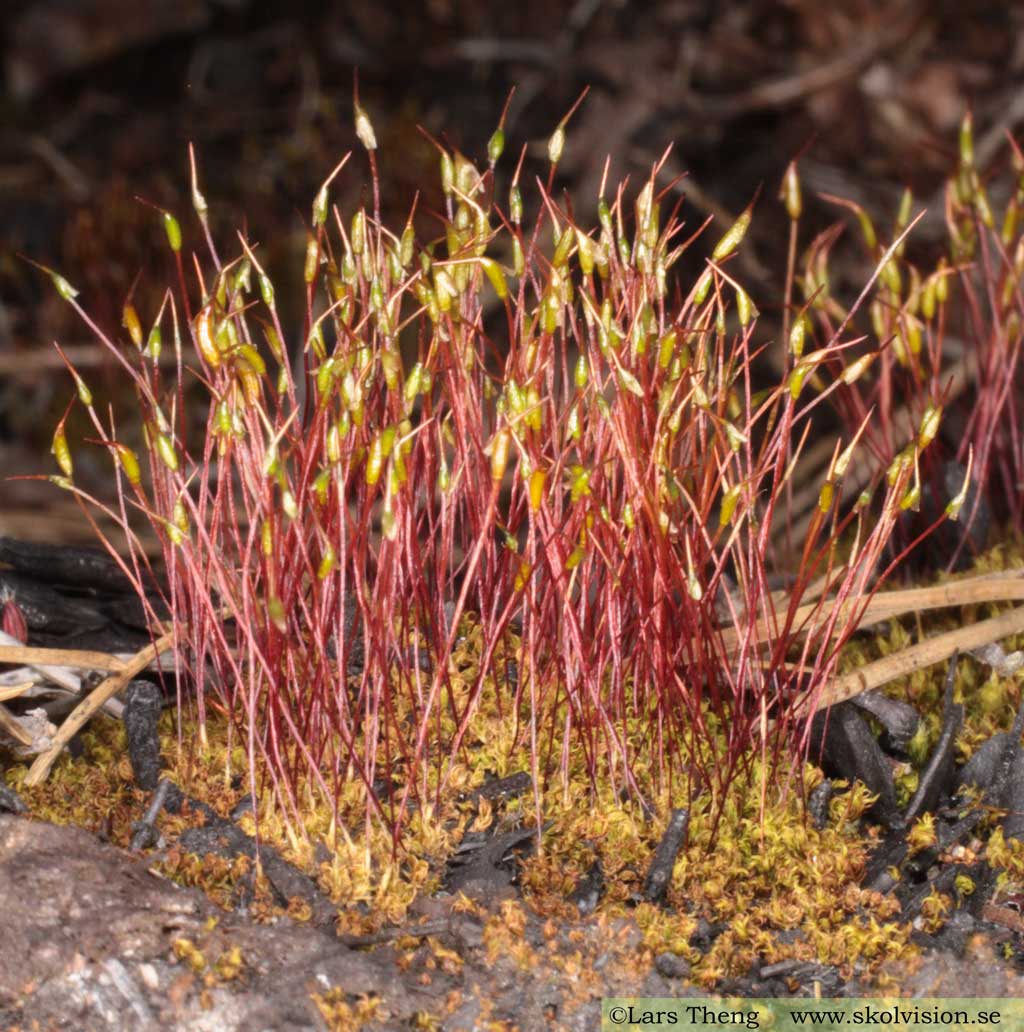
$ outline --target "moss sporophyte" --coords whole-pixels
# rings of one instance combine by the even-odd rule
[[[699,979],[740,969],[752,954],[782,956],[763,930],[801,926],[819,956],[879,962],[907,947],[884,898],[850,889],[866,848],[854,828],[869,799],[856,787],[833,801],[831,821],[819,833],[800,818],[801,799],[821,775],[805,763],[808,722],[842,669],[844,648],[913,544],[962,507],[970,481],[1019,529],[1022,499],[999,494],[1024,469],[1006,424],[1021,302],[1011,283],[1024,248],[1016,229],[994,230],[967,158],[950,186],[951,257],[930,271],[907,260],[913,205],[904,203],[888,235],[850,201],[870,263],[861,294],[847,303],[831,287],[828,262],[838,234],[820,235],[799,255],[800,181],[795,163],[786,170],[782,194],[792,231],[782,333],[761,344],[756,292],[741,284],[736,259],[754,216],[752,203],[722,235],[691,283],[675,271],[701,235],[684,231],[675,183],[661,184],[662,159],[636,193],[602,183],[595,224],[553,190],[557,165],[570,143],[568,115],[549,140],[547,182],[530,191],[523,160],[502,174],[503,123],[492,138],[485,168],[439,143],[441,231],[418,210],[394,229],[381,222],[373,121],[357,102],[356,131],[370,162],[374,207],[342,213],[330,197],[346,156],[316,194],[301,266],[301,330],[286,325],[262,248],[244,234],[215,245],[193,155],[191,196],[205,246],[187,262],[187,229],[172,212],[160,212],[178,271],[177,287],[153,313],[125,304],[122,326],[104,330],[61,274],[44,269],[131,383],[143,436],[136,453],[75,371],[76,397],[113,461],[115,502],[94,499],[73,482],[75,450],[63,418],[53,440],[57,485],[99,509],[123,532],[131,553],[124,567],[141,589],[144,526],[158,540],[170,619],[166,627],[146,600],[154,636],[170,630],[186,712],[174,752],[180,778],[253,793],[260,833],[312,868],[338,903],[373,900],[379,915],[395,915],[430,884],[471,820],[465,799],[487,779],[526,770],[536,790],[520,816],[547,830],[523,877],[528,892],[552,909],[596,853],[610,873],[607,907],[624,907],[633,871],[673,808],[690,808],[689,839],[667,891],[680,914],[638,909],[647,944],[688,954],[686,901],[712,915],[748,914],[694,962]],[[944,356],[945,327],[957,285],[996,309],[976,369]],[[962,489],[922,522],[914,517],[948,452],[942,416],[970,383],[980,392],[953,457],[963,463]],[[844,431],[824,441],[817,418],[831,405]],[[974,256],[991,289],[978,292],[963,269]],[[856,932],[829,937],[839,920],[857,912]],[[777,373],[767,381],[755,360],[768,350]],[[170,376],[158,355],[169,347],[176,358]],[[331,858],[314,865],[318,842]]]

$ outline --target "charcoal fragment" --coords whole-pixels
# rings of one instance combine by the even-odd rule
[[[107,624],[107,618],[97,605],[86,599],[71,597],[38,580],[9,571],[0,570],[0,593],[15,600],[30,631],[61,635],[100,628]]]
[[[1008,795],[1005,800],[1005,805],[1008,812],[1003,824],[1003,831],[1006,839],[1024,839],[1024,756],[1018,751],[1010,770]]]
[[[604,889],[604,874],[600,858],[596,858],[570,896],[570,901],[575,903],[581,916],[586,916],[594,912],[599,902]]]
[[[907,703],[891,698],[877,691],[867,691],[853,698],[851,702],[874,717],[885,728],[884,746],[889,750],[905,754],[910,742],[917,732],[920,721],[917,711]]]
[[[251,793],[246,793],[239,801],[232,810],[230,814],[231,820],[236,821],[240,820],[244,815],[251,813],[255,813],[254,799]]]
[[[133,834],[130,845],[133,850],[140,850],[150,848],[158,844],[160,837],[159,831],[155,827],[156,818],[165,805],[172,787],[172,783],[166,779],[160,779],[143,819],[132,823]]]
[[[958,653],[954,653],[949,662],[944,694],[942,732],[925,769],[920,776],[918,787],[905,813],[905,819],[909,822],[933,808],[950,782],[954,767],[956,738],[963,726],[964,706],[953,702],[953,695]]]
[[[32,543],[0,535],[0,562],[11,566],[19,573],[43,582],[73,585],[94,589],[104,589],[127,594],[133,591],[131,582],[113,559],[101,549]]]
[[[667,888],[677,856],[683,844],[688,826],[689,811],[683,807],[672,811],[666,829],[656,850],[646,877],[642,897],[649,902],[656,902],[662,898]]]
[[[0,812],[8,812],[18,814],[26,812],[27,808],[25,804],[14,790],[0,782]]]
[[[822,830],[827,826],[829,814],[829,806],[834,790],[831,780],[826,779],[813,790],[808,800],[808,812],[814,827],[818,830]]]
[[[125,695],[126,699],[123,719],[125,726],[130,760],[135,780],[139,787],[148,791],[155,790],[160,780],[161,762],[158,729],[158,723],[162,705],[162,692],[158,685],[143,680],[134,680],[128,685]]]
[[[811,733],[811,756],[818,755],[823,767],[829,775],[853,781],[860,780],[878,798],[869,811],[874,818],[888,827],[899,827],[903,825],[903,819],[896,806],[894,785],[891,771],[883,754],[865,719],[852,704],[845,702],[818,712],[813,719]]]
[[[1001,732],[994,735],[975,750],[968,762],[961,768],[955,780],[960,786],[983,789],[988,789],[994,781],[1002,758],[1011,740],[1010,732]]]

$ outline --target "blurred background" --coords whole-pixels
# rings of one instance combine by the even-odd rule
[[[441,208],[437,151],[418,127],[479,162],[512,88],[497,195],[500,202],[521,147],[527,147],[526,170],[546,170],[546,139],[585,88],[590,92],[570,122],[557,185],[571,194],[578,221],[591,226],[607,157],[611,184],[629,175],[637,188],[670,143],[663,182],[681,174],[682,216],[693,229],[712,214],[711,244],[760,189],[755,219],[739,259],[740,275],[764,316],[758,331],[767,339],[778,333],[788,224],[776,194],[787,163],[799,155],[805,202],[804,238],[850,215],[818,198],[818,191],[850,197],[888,224],[906,185],[929,214],[913,238],[919,252],[939,244],[944,179],[954,167],[957,126],[968,106],[974,111],[978,167],[994,171],[1008,160],[1004,135],[1024,121],[1024,6],[915,0],[859,0],[831,5],[812,0],[739,0],[721,5],[689,0],[520,0],[516,4],[423,0],[273,3],[249,0],[5,0],[0,31],[0,476],[57,471],[49,452],[51,435],[74,390],[52,345],[58,340],[99,391],[115,379],[85,327],[23,255],[61,271],[81,292],[80,300],[107,332],[119,333],[122,306],[129,292],[148,326],[173,272],[161,221],[140,198],[178,213],[189,245],[200,247],[189,191],[188,144],[194,143],[215,237],[229,251],[240,226],[265,250],[281,299],[289,276],[300,285],[306,223],[317,187],[346,151],[354,157],[332,188],[332,200],[349,213],[369,189],[368,167],[353,126],[353,74],[376,131],[384,206],[389,224],[400,231],[417,191],[422,215]],[[0,534],[64,543],[92,537],[68,496],[46,483],[0,480]],[[103,492],[109,474],[105,454],[76,449],[76,479]],[[870,268],[856,248],[838,275],[861,285]],[[88,429],[69,425],[69,439],[89,436]],[[690,259],[695,269],[707,250],[697,246]]]

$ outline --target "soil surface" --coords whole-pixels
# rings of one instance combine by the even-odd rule
[[[360,950],[343,944],[332,934],[285,918],[268,926],[216,908],[197,890],[184,889],[150,872],[147,860],[104,843],[86,831],[0,815],[0,896],[4,901],[4,920],[0,927],[0,1029],[147,1030],[299,1030],[355,1027],[360,1006],[372,1029],[407,1029],[431,1015],[446,1032],[487,1027],[588,1032],[600,1027],[601,995],[698,996],[667,956],[641,963],[640,931],[627,920],[609,924],[598,918],[544,924],[525,907],[514,908],[525,917],[521,938],[530,947],[531,967],[523,970],[523,957],[489,952],[484,922],[478,914],[456,911],[453,897],[421,900],[413,924],[432,933]],[[968,941],[963,955],[938,949],[891,972],[911,995],[1024,997],[1024,978],[996,955],[989,937],[978,935]],[[851,995],[870,994],[872,986],[855,981],[847,989]],[[352,1023],[345,1025],[341,1005],[349,1006]]]

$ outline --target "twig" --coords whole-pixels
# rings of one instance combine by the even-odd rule
[[[9,686],[0,686],[0,702],[4,702],[14,698],[19,697],[29,691],[33,686],[32,680],[18,684]]]
[[[123,669],[107,678],[70,713],[55,736],[51,748],[37,757],[25,778],[25,784],[31,787],[39,784],[45,780],[55,760],[81,727],[111,698],[124,688],[135,675],[145,669],[161,654],[173,645],[174,633],[172,629],[152,644],[139,651]]]
[[[833,705],[948,658],[957,650],[964,651],[991,643],[1013,634],[1024,632],[1024,605],[992,618],[933,637],[839,677],[819,695],[815,702],[817,709]]]
[[[40,664],[48,664],[116,672],[124,670],[129,664],[115,655],[96,651],[72,650],[23,646],[0,645],[0,663],[18,663],[40,668]]]
[[[858,628],[913,612],[991,602],[1024,601],[1024,571],[1017,571],[998,577],[984,575],[925,588],[880,592],[866,604],[858,622]],[[815,632],[826,622],[830,614],[824,613],[822,602],[812,602],[798,608],[791,623],[803,634]],[[842,625],[848,620],[849,612],[864,604],[863,598],[859,597],[843,602],[843,613],[836,625]],[[722,632],[727,649],[733,650],[739,646],[739,633],[731,626]],[[763,619],[756,626],[757,635],[766,638],[772,637],[772,625]],[[986,644],[992,639],[983,639],[978,645]],[[963,646],[964,650],[975,646]]]
[[[0,730],[23,746],[31,747],[33,743],[33,736],[21,726],[20,722],[0,703]]]

